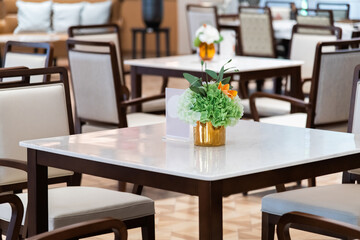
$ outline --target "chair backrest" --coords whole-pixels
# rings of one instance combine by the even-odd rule
[[[274,19],[294,19],[295,17],[296,6],[294,2],[280,1],[266,1],[265,4],[265,6],[270,8],[271,10],[273,20]]]
[[[349,115],[348,132],[358,134],[360,133],[360,65],[355,66],[354,74],[354,78],[352,90],[351,101]]]
[[[296,17],[295,17],[298,24],[305,25],[330,26],[334,26],[333,14],[331,10],[317,9],[297,9],[296,13]],[[312,33],[329,35],[330,34],[328,30],[308,29],[299,29],[299,32],[306,33]]]
[[[69,89],[66,69],[61,67],[52,67],[54,68],[31,69],[21,69],[16,71],[0,70],[0,77],[30,77],[35,75],[60,74],[60,81],[55,81],[44,83],[36,83],[30,84],[26,83],[10,84],[0,84],[0,158],[11,158],[26,161],[27,158],[26,149],[19,146],[19,141],[42,138],[68,135],[74,133],[72,114],[71,109]]]
[[[337,21],[349,19],[350,8],[350,4],[344,3],[332,3],[321,2],[317,3],[317,9],[322,9],[331,10],[333,14],[334,20],[335,21]]]
[[[314,66],[313,77],[311,85],[310,100],[312,107],[310,115],[308,118],[307,127],[312,127],[334,123],[347,122],[348,120],[350,105],[351,92],[353,81],[353,72],[355,67],[360,61],[360,39],[355,39],[355,40],[327,42],[318,43],[316,50]],[[335,51],[329,51],[329,47],[335,49]]]
[[[11,208],[11,218],[9,223],[8,228],[6,231],[6,239],[18,239],[19,237],[21,225],[24,213],[24,208],[22,202],[19,197],[14,194],[7,194],[5,195],[1,195],[0,198],[0,204],[4,204],[6,203],[10,204]]]
[[[6,68],[12,67],[23,66],[30,68],[42,68],[52,66],[53,58],[53,46],[49,43],[22,42],[12,41],[8,41],[5,46],[4,57],[4,62],[3,67]],[[49,77],[44,79],[44,76],[39,75],[37,76],[32,76],[30,80],[31,83],[43,82],[49,80]],[[19,78],[5,78],[1,81],[15,81]]]
[[[115,46],[116,50],[116,54],[119,67],[120,77],[121,83],[123,84],[125,83],[124,76],[124,70],[122,50],[121,45],[120,30],[118,24],[107,24],[103,25],[89,25],[73,26],[68,29],[68,33],[69,37],[78,40],[90,41],[101,42],[113,42]],[[95,46],[95,50],[101,51],[101,48]],[[82,48],[87,47],[91,47],[89,46],[77,46]],[[104,50],[106,52],[106,46]]]
[[[255,7],[239,7],[240,31],[240,39],[239,44],[241,51],[241,55],[251,56],[268,57],[277,57],[276,52],[274,36],[271,13],[270,8],[266,7],[265,8]]]
[[[195,33],[196,33],[197,29],[204,24],[208,24],[218,29],[218,17],[217,10],[216,6],[205,5],[197,4],[199,5],[193,4],[189,4],[186,6],[187,16],[187,21],[190,40],[190,45],[194,53],[195,51],[196,53],[196,48],[193,43],[196,37]]]
[[[121,107],[121,102],[126,99],[124,95],[123,86],[121,83],[116,54],[115,45],[111,42],[104,42],[84,41],[69,39],[67,42],[69,63],[73,87],[77,118],[81,122],[91,122],[101,124],[113,125],[120,127],[127,126],[126,117],[126,109]],[[95,47],[99,47],[102,51],[94,51]]]
[[[303,79],[308,79],[312,78],[314,62],[316,47],[318,42],[334,41],[341,38],[342,31],[341,28],[330,26],[322,26],[302,25],[294,25],[292,33],[292,38],[290,44],[290,53],[289,58],[292,60],[300,60],[305,63],[301,66],[301,75]],[[334,34],[324,35],[325,34],[306,33],[302,33],[297,30],[302,29],[327,30],[329,33],[334,32]]]

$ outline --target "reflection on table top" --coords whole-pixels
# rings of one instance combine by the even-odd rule
[[[125,60],[124,63],[133,66],[155,68],[176,70],[187,71],[201,71],[201,60],[199,56],[194,54],[194,55],[171,56],[169,57],[151,58],[141,59]],[[265,58],[253,57],[234,56],[231,57],[232,61],[225,67],[233,67],[237,68],[240,72],[272,69],[286,67],[293,67],[300,66],[304,63],[302,61],[298,61],[282,59]],[[220,55],[216,55],[211,61],[206,63],[207,65],[207,69],[210,69],[214,71],[219,71],[224,64],[230,59],[230,57],[225,57]]]
[[[23,141],[19,145],[29,148],[69,156],[83,158],[88,160],[150,171],[203,180],[217,180],[291,166],[297,165],[360,152],[360,139],[352,134],[320,130],[282,126],[241,120],[237,126],[227,128],[227,141],[225,146],[219,147],[195,147],[192,141],[184,142],[165,139],[165,124],[153,125],[88,133],[77,135],[35,140]]]

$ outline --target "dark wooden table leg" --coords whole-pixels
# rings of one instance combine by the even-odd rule
[[[291,71],[290,78],[291,76],[290,82],[291,80],[290,91],[290,96],[300,99],[304,99],[304,94],[303,96],[301,85],[302,87],[301,80],[301,67],[299,66],[300,67],[296,67]],[[303,112],[304,110],[300,108],[293,106],[291,108],[291,113],[299,112]]]
[[[169,33],[169,29],[166,29],[165,33],[166,39],[166,55],[169,56],[170,56],[170,44]]]
[[[135,59],[136,57],[136,38],[137,30],[136,32],[133,28],[132,32],[133,36],[132,37],[132,58]]]
[[[146,30],[141,32],[142,34],[142,58],[145,58],[146,54]]]
[[[210,239],[215,240],[223,239],[222,210],[222,189],[221,182],[200,182],[199,185],[199,232],[201,240]]]
[[[156,31],[156,56],[159,57],[160,57],[160,31]]]
[[[140,97],[141,97],[142,85],[142,77],[141,75],[137,73],[137,67],[133,66],[131,66],[131,93],[132,99],[134,99]],[[142,106],[140,105],[136,105],[138,106],[132,106],[132,112],[141,112],[142,110]]]
[[[47,167],[43,166],[37,164],[38,151],[32,149],[28,149],[28,215],[29,219],[28,220],[29,236],[31,236],[44,232],[48,231],[48,183],[47,178],[48,172]]]

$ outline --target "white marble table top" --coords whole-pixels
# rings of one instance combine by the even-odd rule
[[[281,59],[266,58],[254,57],[234,56],[232,57],[219,55],[215,55],[215,56],[211,61],[207,62],[207,69],[210,69],[214,71],[219,71],[224,64],[230,59],[233,60],[225,67],[236,67],[240,72],[253,71],[266,70],[278,68],[287,67],[301,66],[304,62],[300,61]],[[199,56],[195,54],[191,55],[187,55],[153,58],[139,59],[125,60],[124,63],[133,66],[134,66],[165,69],[187,71],[197,71],[201,72],[201,60]]]
[[[242,120],[234,127],[228,127],[226,145],[219,147],[200,147],[194,146],[192,141],[184,142],[164,139],[165,133],[165,124],[110,130],[77,135],[25,141],[20,142],[20,146],[43,151],[95,161],[161,173],[208,181],[217,180],[291,166],[322,160],[337,156],[342,156],[360,152],[360,137],[352,134],[284,126]]]

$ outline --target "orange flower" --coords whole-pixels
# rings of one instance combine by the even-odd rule
[[[226,95],[232,99],[235,99],[233,98],[237,95],[237,91],[235,90],[228,90],[230,89],[230,85],[228,84],[222,85],[221,81],[218,86],[219,91],[220,90]]]

